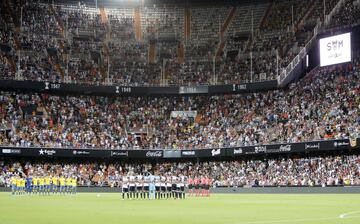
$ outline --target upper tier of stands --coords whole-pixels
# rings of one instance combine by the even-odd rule
[[[118,8],[106,8],[82,5],[50,4],[18,0],[14,1],[4,0],[1,2],[0,35],[2,71],[1,77],[7,79],[23,79],[95,84],[146,85],[185,85],[239,83],[275,79],[313,35],[312,31],[317,21],[323,21],[323,0],[294,1],[282,0],[237,4],[189,6],[180,5],[140,6],[125,6]],[[335,15],[331,27],[349,25],[359,21],[358,0],[346,0],[342,10]],[[337,0],[327,0],[325,12],[328,14],[336,4]]]

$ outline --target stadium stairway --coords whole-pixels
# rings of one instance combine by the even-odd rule
[[[16,51],[20,51],[21,49],[21,45],[17,37],[17,35],[14,35],[13,38],[14,43],[14,47]]]
[[[109,21],[105,11],[104,7],[100,7],[99,9],[101,20],[104,26],[105,26],[106,34],[106,35],[103,41],[102,48],[102,54],[105,60],[103,62],[101,67],[100,68],[100,72],[102,80],[106,80],[108,67],[110,62],[109,50],[108,45],[109,40],[110,42],[111,36],[111,29]]]
[[[16,71],[16,67],[15,63],[11,57],[9,56],[5,56],[5,58],[8,64],[10,65],[11,71],[15,73]]]
[[[61,69],[61,65],[58,63],[56,63],[55,66],[56,71],[61,75],[62,79],[63,81],[64,79],[64,77],[65,75],[62,68]]]
[[[104,7],[100,7],[99,10],[101,18],[102,23],[107,25],[109,24],[108,20]]]
[[[105,11],[104,7],[101,7],[99,8],[101,20],[104,25],[105,25],[106,33],[106,40],[104,41],[108,42],[110,40],[111,36],[111,29],[109,21]]]
[[[184,64],[185,54],[184,43],[182,42],[179,43],[178,52],[178,63],[182,64],[183,62]]]
[[[202,121],[201,116],[199,115],[197,115],[195,119],[195,123],[198,124]]]
[[[150,41],[149,44],[148,62],[151,63],[155,63],[156,57],[156,45],[155,41]]]
[[[141,13],[139,8],[135,8],[137,9],[134,9],[134,20],[135,32],[135,36],[136,40],[140,42],[142,38],[142,37],[141,33],[142,35],[141,22]]]
[[[58,29],[59,29],[62,36],[63,37],[65,37],[65,31],[64,26],[61,20],[57,14],[56,14],[55,10],[51,4],[50,3],[49,7],[51,15],[53,15],[53,16],[55,19],[57,23],[58,27]]]
[[[221,40],[219,44],[218,45],[216,52],[216,58],[220,57],[222,54],[224,50],[225,45],[225,41],[223,39],[224,34],[225,34],[229,27],[235,15],[236,9],[236,7],[232,7],[230,10],[226,19],[220,30],[220,40]]]
[[[228,15],[224,23],[221,28],[220,33],[221,38],[223,37],[225,33],[228,29],[235,15],[236,9],[236,7],[232,7],[230,10]]]

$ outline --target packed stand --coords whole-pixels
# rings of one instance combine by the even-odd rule
[[[329,25],[332,27],[337,27],[351,25],[358,25],[360,22],[360,1],[358,0],[346,0],[344,5],[341,7],[340,12],[334,15],[332,19],[332,23]]]
[[[14,175],[22,177],[31,176],[70,176],[76,178],[78,186],[102,186],[121,187],[124,177],[133,176],[149,176],[147,175],[178,177],[182,179],[208,177],[211,179],[212,187],[252,187],[275,186],[341,186],[360,185],[360,155],[342,155],[340,156],[323,156],[311,157],[267,159],[259,160],[254,159],[250,160],[211,162],[197,162],[147,163],[115,163],[79,162],[75,163],[71,162],[22,162],[2,161],[0,167],[0,186],[10,186],[10,180]]]
[[[333,66],[317,70],[296,84],[292,84],[287,90],[277,90],[259,93],[236,95],[206,96],[144,97],[121,97],[117,98],[94,96],[59,96],[35,93],[2,92],[0,99],[2,112],[0,117],[5,123],[10,123],[15,127],[10,131],[0,133],[0,144],[12,146],[66,147],[85,148],[138,149],[152,149],[156,148],[171,149],[195,149],[277,143],[298,142],[325,139],[340,139],[354,137],[358,137],[360,122],[358,115],[360,98],[358,97],[360,72],[360,62],[356,62],[338,66]],[[196,118],[183,116],[171,117],[172,111],[197,111]]]

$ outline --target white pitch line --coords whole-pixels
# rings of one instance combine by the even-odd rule
[[[318,218],[314,218],[298,219],[277,220],[262,221],[246,222],[241,222],[238,224],[266,224],[283,223],[296,223],[300,222],[317,221],[322,221],[339,219],[350,218],[356,218],[360,217],[360,216],[349,216],[351,215],[360,213],[360,211],[354,211],[350,212],[341,214],[337,217]]]
[[[238,224],[264,224],[281,223],[294,223],[301,222],[314,221],[318,221],[329,220],[338,219],[338,217],[329,217],[327,218],[316,218],[300,219],[296,219],[278,220],[263,221],[247,222],[242,222]]]
[[[340,215],[339,214],[339,218],[343,219],[352,214],[356,214],[360,213],[360,211],[351,211],[353,212],[344,213]]]

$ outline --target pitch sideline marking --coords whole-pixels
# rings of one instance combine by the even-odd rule
[[[351,215],[360,213],[360,211],[351,211],[353,212],[349,212],[341,214],[337,217],[318,218],[297,219],[278,220],[261,221],[249,222],[241,222],[241,224],[263,224],[282,223],[292,223],[312,221],[322,221],[338,219],[342,219],[349,218],[347,219],[356,218],[360,218],[360,216],[349,216]]]
[[[348,217],[349,216],[350,216],[351,219],[351,216],[350,215],[355,214],[356,214],[360,213],[360,211],[351,211],[353,212],[344,213],[339,215],[339,218],[343,219]]]
[[[247,222],[241,222],[241,224],[263,224],[280,223],[287,223],[302,222],[313,221],[317,221],[330,220],[337,219],[337,217],[333,217],[329,218],[330,217],[326,218],[316,218],[300,219],[296,219],[278,220],[263,221]]]

